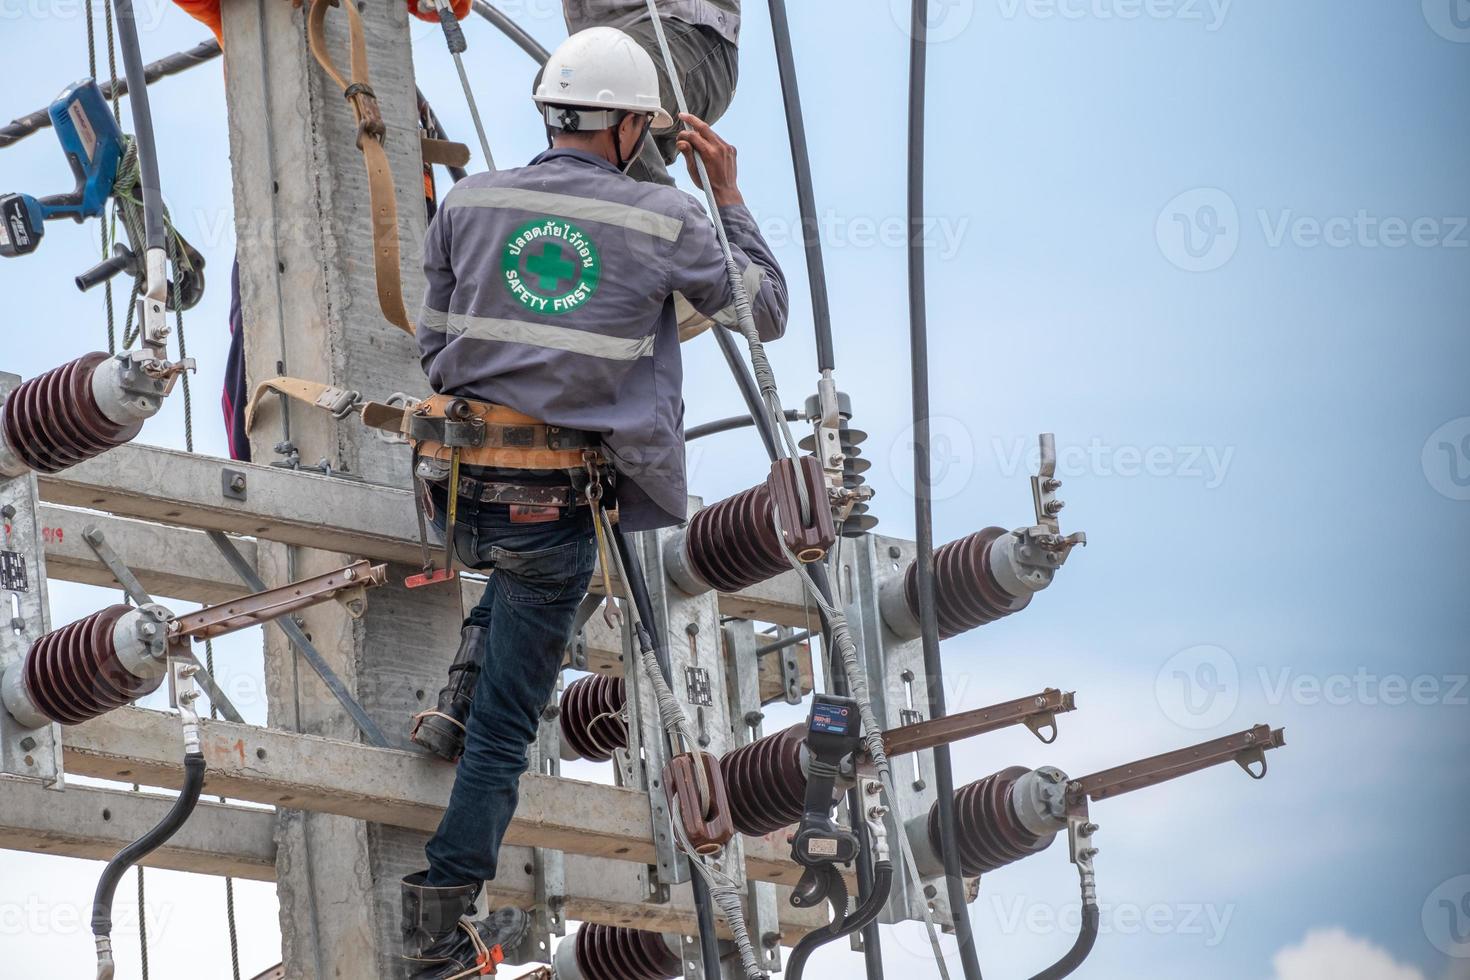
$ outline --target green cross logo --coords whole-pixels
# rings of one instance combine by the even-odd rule
[[[542,217],[526,223],[516,229],[506,242],[502,257],[502,270],[507,288],[526,311],[542,315],[561,316],[583,306],[595,293],[601,278],[600,253],[591,238],[578,226],[555,217]]]
[[[578,267],[565,257],[562,246],[554,242],[548,242],[543,246],[539,255],[534,255],[525,262],[526,270],[536,276],[539,290],[544,293],[559,293],[562,280],[571,280],[576,274]]]

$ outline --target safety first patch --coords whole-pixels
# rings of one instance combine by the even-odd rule
[[[529,311],[545,315],[560,316],[579,308],[588,302],[597,290],[602,270],[600,254],[594,242],[580,227],[565,220],[548,217],[529,222],[516,229],[507,241],[502,255],[502,268],[507,288],[520,304]]]

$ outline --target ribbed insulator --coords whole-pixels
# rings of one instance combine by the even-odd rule
[[[660,934],[636,929],[587,923],[582,926],[575,939],[577,965],[586,980],[667,980],[684,975],[681,961]]]
[[[1048,846],[1052,838],[1038,836],[1028,831],[1015,815],[1012,798],[1016,781],[1030,771],[1023,767],[1011,767],[962,788],[955,793],[957,834],[963,875],[972,877],[987,873],[1020,860]],[[928,830],[930,842],[936,853],[942,853],[938,805],[934,805],[929,816]]]
[[[790,568],[771,516],[772,502],[765,482],[748,490],[702,509],[690,521],[685,540],[686,554],[694,573],[719,592],[733,593],[775,577]]]
[[[852,428],[845,414],[840,420],[838,429],[840,445],[845,457],[843,484],[847,489],[856,489],[868,481],[864,475],[871,467],[871,461],[863,457],[860,445],[868,438],[865,431]],[[842,536],[856,539],[876,527],[878,519],[869,513],[870,508],[867,503],[860,503],[851,509],[838,531]],[[820,417],[820,402],[814,397],[807,400],[807,410],[809,417]],[[816,443],[814,435],[807,435],[799,443],[799,447],[808,452],[814,451]],[[841,396],[846,407],[846,395]]]
[[[107,417],[98,405],[92,390],[92,377],[96,368],[109,358],[106,354],[94,352],[24,382],[14,389],[0,410],[0,424],[6,442],[17,457],[33,470],[42,473],[56,473],[129,442],[141,429],[141,423],[119,425]]]
[[[562,740],[581,757],[592,761],[603,762],[611,760],[614,750],[628,747],[629,736],[623,713],[626,703],[626,688],[623,678],[595,674],[580,679],[567,687],[561,697],[559,718]]]
[[[721,763],[734,824],[740,833],[756,836],[769,834],[798,822],[803,815],[806,787],[806,777],[802,767],[802,749],[805,737],[805,726],[798,725],[732,751],[723,758]]]
[[[999,527],[990,527],[935,550],[935,590],[940,636],[950,638],[1019,611],[1029,603],[1030,595],[1020,598],[1014,597],[998,585],[990,566],[991,545],[1007,532]],[[913,563],[907,571],[904,585],[908,605],[915,618],[919,617],[917,565]]]
[[[24,664],[24,684],[30,699],[39,710],[53,721],[70,725],[81,723],[123,706],[156,689],[162,678],[146,679],[138,677],[126,669],[118,657],[114,641],[114,627],[130,610],[129,606],[118,604],[41,637],[31,646]]]

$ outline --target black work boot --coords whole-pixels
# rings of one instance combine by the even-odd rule
[[[520,944],[529,928],[530,920],[526,912],[516,908],[501,909],[482,921],[472,921],[467,917],[475,915],[474,899],[481,886],[433,887],[426,885],[428,871],[407,875],[401,882],[404,957],[414,980],[441,980],[494,974],[505,953]]]
[[[488,630],[484,627],[468,626],[463,628],[460,647],[449,670],[449,682],[439,693],[436,707],[416,715],[411,740],[449,762],[457,762],[463,753],[465,741],[465,728],[477,682],[483,667]]]

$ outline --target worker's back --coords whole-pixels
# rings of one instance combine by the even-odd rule
[[[623,518],[631,530],[683,520],[685,506],[682,369],[672,295],[678,290],[703,314],[716,316],[731,303],[725,263],[706,213],[691,196],[671,187],[636,182],[592,154],[563,149],[548,151],[529,167],[473,176],[459,183],[447,196],[425,242],[428,290],[418,332],[426,371],[435,390],[494,402],[557,425],[603,433],[622,476]],[[722,209],[749,285],[760,333],[771,339],[784,330],[786,299],[780,273],[743,206]]]

